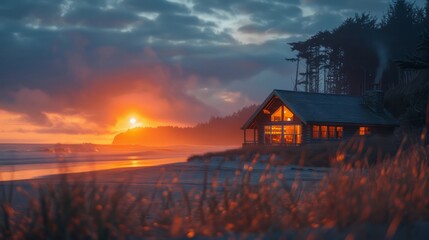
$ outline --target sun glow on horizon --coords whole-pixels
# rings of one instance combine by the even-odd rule
[[[52,144],[56,143],[71,144],[89,143],[100,144],[110,144],[117,134],[126,132],[130,130],[141,128],[155,128],[159,126],[171,126],[186,127],[190,125],[172,120],[168,121],[164,119],[153,118],[148,114],[142,111],[129,111],[117,112],[115,122],[110,123],[100,120],[103,124],[98,124],[91,120],[86,119],[84,115],[68,115],[56,113],[45,113],[46,116],[53,125],[49,127],[40,126],[27,121],[22,115],[2,110],[0,110],[0,143],[31,143]]]

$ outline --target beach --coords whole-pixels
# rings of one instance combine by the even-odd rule
[[[420,184],[427,181],[426,170],[416,170],[427,164],[418,157],[424,149],[419,147],[397,156],[390,162],[382,163],[370,168],[351,168],[346,164],[328,167],[293,164],[279,164],[280,157],[273,154],[239,155],[221,153],[204,155],[208,148],[184,147],[148,149],[136,148],[116,150],[97,149],[98,152],[73,152],[74,146],[67,150],[62,146],[53,156],[63,156],[60,164],[49,158],[42,163],[33,159],[33,166],[43,170],[44,164],[56,164],[63,167],[57,174],[49,174],[33,178],[1,182],[0,187],[1,198],[9,216],[23,223],[12,228],[33,236],[43,234],[59,236],[71,234],[104,229],[114,229],[118,235],[154,239],[176,237],[203,239],[207,236],[236,239],[248,238],[276,239],[280,238],[295,239],[306,239],[310,236],[326,239],[344,239],[349,235],[367,239],[377,239],[393,236],[398,239],[407,239],[410,235],[417,239],[428,239],[427,222],[424,213],[427,192]],[[83,156],[91,156],[95,159],[114,163],[116,167],[108,169],[97,169],[98,161],[93,160],[84,171],[72,172],[68,166],[76,161],[85,163]],[[394,225],[397,212],[403,211],[396,204],[408,204],[405,209],[409,212],[409,220],[403,218],[404,223]],[[53,228],[44,234],[45,224],[72,229],[64,233]],[[126,157],[137,156],[126,165],[116,164],[121,161]],[[26,172],[22,158],[13,166]],[[37,228],[24,224],[28,218]],[[221,147],[211,147],[212,150],[226,150]],[[198,149],[202,152],[188,160],[189,156],[196,154]],[[403,196],[403,189],[410,189],[407,195]],[[44,150],[41,155],[53,153]],[[132,164],[137,160],[141,165]],[[398,178],[399,172],[404,177]]]
[[[82,144],[0,144],[0,181],[23,180],[34,179],[54,175],[72,173],[79,173],[124,168],[139,168],[184,162],[186,162],[189,156],[196,154],[201,154],[206,152],[217,151],[237,147],[235,146],[174,146],[152,147],[134,145],[124,146],[104,145]]]
[[[221,185],[227,183],[241,182],[246,175],[249,175],[249,184],[258,184],[263,176],[269,173],[275,176],[282,175],[289,188],[295,182],[300,189],[312,190],[329,170],[329,168],[315,167],[300,167],[295,165],[281,166],[272,166],[265,161],[252,163],[249,159],[215,157],[203,158],[195,158],[191,161],[187,161],[190,156],[201,155],[207,152],[222,151],[235,147],[221,146],[172,146],[168,147],[116,146],[98,146],[82,151],[82,146],[78,145],[61,146],[61,150],[54,151],[55,145],[27,145],[9,146],[1,145],[3,152],[1,156],[1,177],[3,186],[13,188],[14,208],[19,209],[27,205],[29,200],[37,199],[39,187],[54,186],[65,180],[69,183],[76,183],[83,184],[94,183],[98,186],[114,189],[120,186],[126,186],[127,190],[134,195],[141,194],[147,195],[168,189],[177,194],[181,191],[196,192],[200,191],[206,186]],[[269,156],[260,156],[266,160]],[[15,158],[7,158],[8,154]],[[223,190],[218,188],[219,193]]]

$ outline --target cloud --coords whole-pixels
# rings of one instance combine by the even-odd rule
[[[149,0],[124,0],[123,3],[125,6],[129,8],[129,10],[134,10],[143,12],[147,12],[160,13],[160,12],[167,13],[177,13],[186,14],[190,12],[190,9],[189,9],[183,4],[168,1],[164,0],[155,0],[157,1]]]
[[[64,20],[66,24],[77,26],[81,26],[99,28],[123,28],[136,23],[143,21],[136,13],[130,12],[123,9],[120,10],[116,9],[101,9],[92,5],[87,7],[83,7],[75,8],[66,15],[63,20]]]
[[[338,10],[345,10],[362,11],[381,12],[386,10],[388,6],[389,2],[384,0],[358,0],[360,1],[352,0],[345,0],[341,1],[331,0],[303,0],[304,4],[327,9]]]
[[[20,1],[10,0],[2,0],[0,4],[0,18],[3,20],[8,20],[27,21],[38,20],[42,24],[50,23],[56,20],[59,12],[60,12],[60,5],[56,3],[49,1],[40,1],[24,0]]]

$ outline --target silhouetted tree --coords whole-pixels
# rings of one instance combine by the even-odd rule
[[[410,96],[406,96],[403,98],[410,98],[415,101],[408,101],[411,107],[408,108],[412,115],[414,120],[415,118],[418,126],[422,121],[420,123],[419,119],[425,119],[425,125],[429,130],[429,62],[429,34],[427,30],[421,42],[418,47],[415,55],[406,59],[407,60],[397,61],[397,62],[400,67],[406,71],[412,71],[423,72],[420,77],[416,77],[415,84],[416,86],[412,87],[410,93],[407,94]]]
[[[376,19],[367,14],[360,15],[357,15],[353,18],[349,18],[339,27],[333,30],[333,38],[337,45],[340,45],[344,53],[343,62],[343,72],[348,91],[347,93],[355,95],[361,94],[366,85],[371,84],[368,82],[372,81],[377,63],[377,56],[373,49],[377,47],[374,41],[376,30]]]
[[[305,90],[312,92],[319,92],[318,84],[323,84],[324,88],[324,92],[347,94],[360,94],[364,88],[365,80],[375,72],[375,65],[377,58],[374,52],[374,45],[372,41],[376,32],[376,19],[367,14],[361,15],[357,15],[353,18],[349,18],[339,27],[331,31],[320,32],[309,39],[305,41],[290,43],[292,50],[297,51],[297,56],[302,59],[306,59],[306,71],[301,75],[305,77],[301,83],[305,84]]]
[[[368,14],[363,14],[347,19],[338,27],[330,31],[323,31],[316,34],[307,40],[298,42],[290,43],[291,49],[297,52],[297,56],[305,61],[306,69],[301,74],[300,82],[305,91],[321,92],[320,85],[324,87],[323,91],[329,93],[351,94],[356,95],[361,94],[375,83],[379,83],[384,90],[396,86],[401,78],[395,60],[401,59],[413,52],[421,38],[421,34],[429,25],[429,0],[424,8],[418,8],[411,2],[404,0],[396,0],[391,3],[387,12],[379,23],[375,17]],[[418,62],[425,58],[421,55]]]
[[[386,90],[398,84],[400,77],[398,74],[397,67],[394,61],[405,57],[410,53],[414,51],[419,41],[419,36],[422,29],[424,17],[424,11],[414,6],[414,3],[408,2],[404,0],[396,0],[390,5],[387,13],[382,20],[380,30],[383,41],[387,47],[388,51],[389,62],[384,75],[382,83],[383,86]]]

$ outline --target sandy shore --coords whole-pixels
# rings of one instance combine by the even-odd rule
[[[262,173],[269,171],[274,177],[281,173],[287,183],[291,184],[295,181],[299,182],[302,186],[311,186],[319,182],[324,175],[329,172],[329,168],[305,167],[300,167],[292,165],[279,167],[269,166],[265,163],[256,163],[251,166],[251,163],[237,160],[227,161],[218,158],[207,161],[198,161],[174,163],[156,166],[125,168],[114,169],[90,172],[67,174],[67,178],[73,181],[77,181],[86,182],[95,180],[99,185],[112,185],[125,184],[136,190],[151,190],[157,185],[165,186],[173,184],[178,185],[187,189],[200,189],[204,183],[205,176],[207,173],[207,184],[212,184],[213,180],[219,183],[230,182],[240,179],[246,174],[250,174],[250,183],[257,184],[260,180]],[[20,181],[40,184],[53,183],[60,180],[65,175],[52,175],[28,181]]]
[[[0,145],[0,163],[0,181],[27,180],[66,173],[78,173],[128,168],[140,168],[186,162],[191,155],[222,151],[226,149],[237,148],[236,146],[170,146],[160,147],[128,146],[98,145],[94,147],[96,151],[81,151],[81,145],[70,145],[70,152],[64,152],[46,151],[51,145],[16,145]]]
[[[95,179],[97,183],[103,186],[114,187],[125,184],[130,192],[142,192],[147,195],[155,190],[159,193],[165,189],[172,189],[173,193],[182,189],[189,191],[198,191],[202,189],[205,177],[210,187],[217,180],[221,192],[222,184],[227,181],[231,184],[235,181],[239,182],[250,173],[250,182],[257,185],[261,180],[261,176],[268,174],[272,176],[282,175],[285,182],[292,187],[293,182],[300,190],[309,191],[315,188],[322,178],[332,170],[328,168],[312,167],[301,167],[292,165],[271,167],[262,161],[254,164],[237,160],[224,161],[220,158],[213,158],[208,161],[193,161],[146,167],[125,168],[61,175],[53,175],[30,180],[15,181],[13,187],[20,187],[25,190],[17,194],[14,201],[15,209],[21,210],[19,206],[26,206],[29,198],[37,196],[37,190],[33,186],[58,183],[64,177],[71,181],[86,183]],[[369,239],[378,239],[386,233],[388,225],[362,224],[340,230],[335,228],[331,229],[320,228],[318,229],[304,228],[296,231],[292,230],[271,232],[262,239],[276,239],[287,236],[288,239],[301,239],[301,236],[307,236],[311,231],[327,238],[325,239],[344,239],[349,232],[356,232],[356,229],[361,229],[361,233]],[[419,221],[414,224],[412,230],[414,239],[426,239],[429,234],[427,230],[428,222]],[[408,239],[411,230],[406,224],[397,230],[396,239]],[[224,239],[228,237],[235,237],[240,238],[240,233],[231,235],[227,234]],[[257,235],[250,235],[251,238],[257,238]]]
[[[57,173],[63,172],[68,174],[54,174],[41,177],[10,182],[0,182],[7,189],[14,188],[14,208],[24,210],[25,206],[28,206],[28,200],[37,199],[39,186],[56,185],[66,176],[68,182],[72,183],[77,182],[85,184],[94,181],[100,186],[106,186],[112,189],[121,185],[126,186],[128,191],[135,195],[142,193],[147,196],[153,193],[163,191],[167,189],[177,194],[184,190],[188,192],[198,192],[203,190],[205,176],[207,179],[206,185],[211,186],[215,180],[220,187],[216,190],[221,191],[224,183],[228,182],[228,184],[241,183],[243,179],[246,175],[250,176],[250,183],[254,184],[258,184],[263,174],[269,172],[271,176],[277,177],[281,174],[285,183],[291,187],[293,183],[301,190],[310,191],[319,183],[320,179],[329,172],[328,168],[285,166],[267,167],[267,163],[259,162],[253,164],[236,159],[225,161],[220,157],[213,157],[207,161],[197,160],[186,162],[187,157],[181,156],[177,159],[162,161],[167,164],[151,166],[147,160],[143,161],[146,165],[117,166],[113,169],[101,170],[94,165],[94,171],[89,171],[73,173],[68,169],[56,169]],[[154,160],[154,164],[160,160]]]

